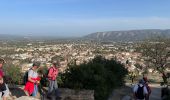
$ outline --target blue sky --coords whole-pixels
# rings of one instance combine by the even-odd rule
[[[127,30],[136,29],[170,29],[170,0],[0,0],[0,34],[17,34],[28,35],[32,34],[49,36],[47,35],[67,37],[71,36],[82,36],[86,35],[90,33],[101,31]]]

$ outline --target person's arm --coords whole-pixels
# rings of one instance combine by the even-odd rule
[[[147,100],[148,98],[147,99],[148,95],[148,91],[145,85],[144,87],[144,91],[145,99]]]
[[[149,92],[148,90],[149,93],[148,94],[152,92],[151,88],[148,84],[148,86]]]
[[[148,94],[148,92],[146,86],[144,86],[144,93],[147,94]]]
[[[28,75],[28,81],[35,83],[36,83],[36,80],[31,79],[33,74],[33,70],[29,70]]]
[[[56,71],[56,78],[58,76],[59,72],[59,68],[56,69],[57,73]]]
[[[31,83],[36,83],[36,80],[32,80],[31,77],[28,77],[28,81],[33,82]]]
[[[0,79],[0,84],[3,84],[4,82],[3,78]]]

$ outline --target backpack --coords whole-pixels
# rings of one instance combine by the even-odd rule
[[[55,76],[49,77],[47,74],[48,80],[56,80],[52,78],[56,78],[58,75],[58,68],[50,67],[48,71],[48,75],[51,69],[52,70],[50,74],[57,75]]]
[[[138,84],[138,88],[136,94],[137,99],[144,99],[145,95],[144,97],[144,92],[143,89],[144,91],[144,86],[140,87]]]
[[[25,85],[27,83],[28,79],[28,72],[29,70],[25,72],[23,79],[23,84]]]
[[[47,71],[46,75],[45,76],[48,80],[49,77],[48,76],[50,69],[53,69],[53,73],[54,72],[54,68],[52,67],[50,67]]]

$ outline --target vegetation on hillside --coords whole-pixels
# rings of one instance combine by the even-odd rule
[[[168,83],[168,79],[170,76],[169,77],[166,71],[166,70],[168,67],[170,60],[169,62],[170,52],[170,43],[169,39],[161,38],[162,37],[157,37],[155,38],[154,38],[147,40],[142,43],[141,43],[140,47],[140,51],[143,55],[145,57],[145,61],[149,64],[145,67],[149,68],[153,68],[156,72],[157,71],[162,74],[162,78],[163,80],[162,84],[167,85]]]
[[[161,85],[165,86],[165,88],[162,88],[162,91],[162,95],[163,93],[166,97],[162,100],[169,100],[170,98],[169,93],[170,95],[170,89],[169,91],[168,87],[170,84],[170,74],[168,71],[167,73],[167,68],[169,68],[170,60],[169,61],[170,55],[170,40],[165,38],[160,37],[156,37],[145,41],[142,43],[141,44],[139,49],[141,53],[142,53],[145,58],[145,61],[149,64],[146,66],[146,70],[148,68],[153,68],[155,72],[156,71],[157,71],[162,74],[162,78],[163,82],[161,82]],[[167,91],[165,92],[163,92],[163,91]],[[163,98],[163,95],[162,96]]]

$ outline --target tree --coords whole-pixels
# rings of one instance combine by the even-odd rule
[[[170,51],[169,46],[170,48],[170,43],[169,39],[158,37],[153,38],[148,40],[145,40],[145,41],[141,43],[139,47],[140,47],[140,51],[144,57],[146,62],[149,64],[149,63],[153,65],[154,66],[149,66],[147,67],[152,67],[153,69],[157,71],[163,75],[162,77],[164,82],[162,83],[166,84],[168,83],[167,80],[168,77],[164,77],[166,69],[167,68],[169,67],[167,66],[166,66],[169,62],[169,60],[168,60],[170,56]]]
[[[124,83],[124,79],[127,73],[128,73],[124,66],[124,65],[121,64],[114,60],[108,60],[100,56],[97,56],[92,60],[88,62],[86,62],[80,65],[70,65],[63,75],[61,75],[62,77],[63,82],[63,86],[67,88],[78,89],[90,89],[95,91],[94,97],[95,95],[95,100],[107,100],[110,94],[113,90],[114,89],[123,85]]]

